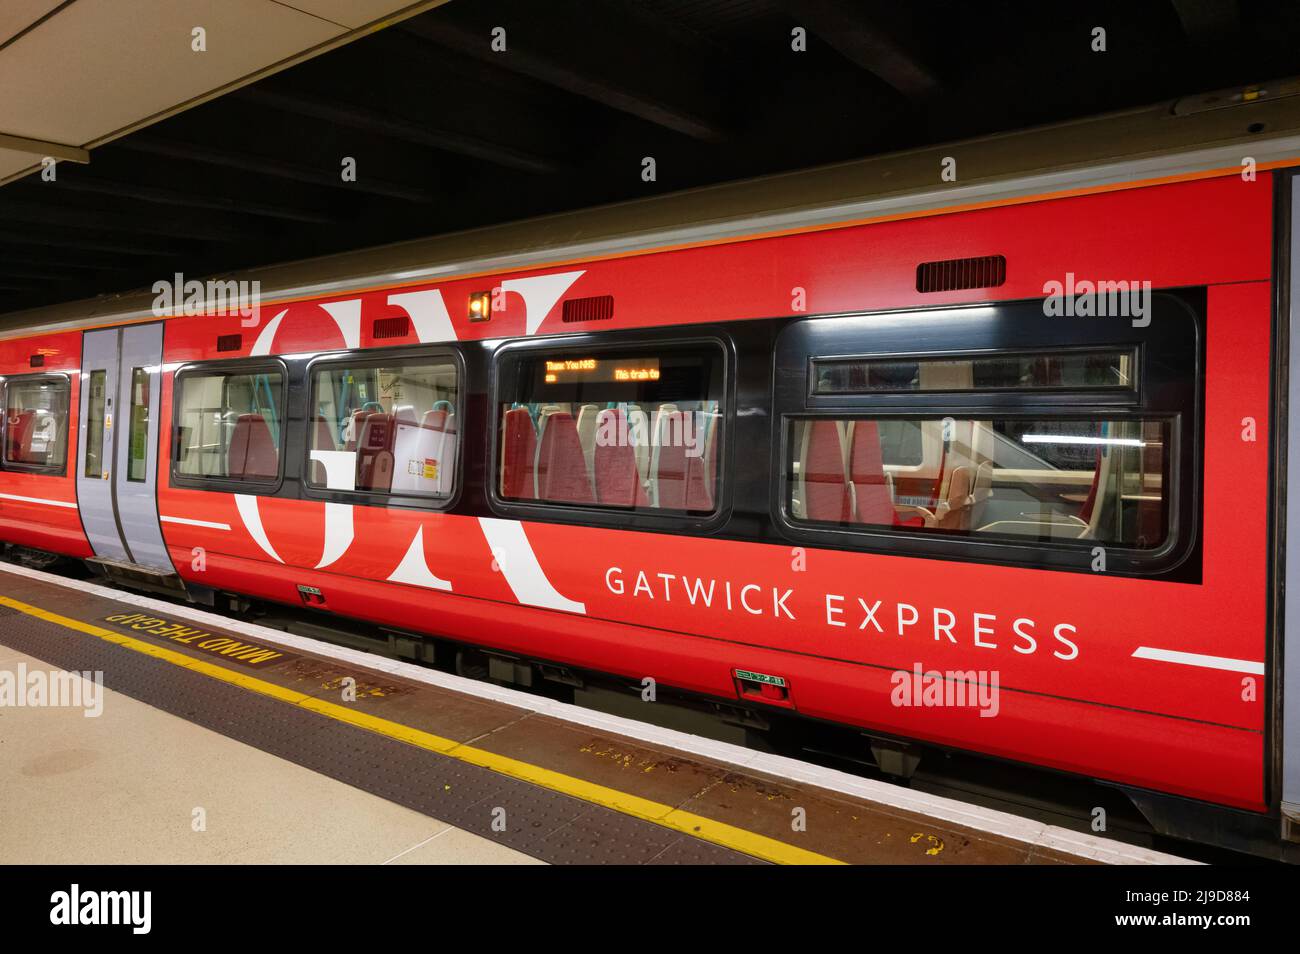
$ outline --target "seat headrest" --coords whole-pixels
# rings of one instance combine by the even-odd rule
[[[278,453],[268,425],[261,414],[241,414],[235,423],[227,453],[227,475],[234,478],[253,479],[269,479],[278,476]]]

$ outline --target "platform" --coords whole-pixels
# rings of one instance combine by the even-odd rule
[[[59,670],[102,674],[102,700],[91,690],[74,706],[0,704],[0,796],[13,810],[0,814],[0,858],[12,862],[336,862],[706,864],[954,864],[1175,863],[1173,856],[646,724],[93,584],[0,563],[0,680]],[[95,825],[68,825],[68,818],[95,818]]]

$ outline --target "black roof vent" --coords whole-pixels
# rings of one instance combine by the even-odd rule
[[[218,335],[217,342],[217,352],[241,351],[242,347],[242,334]]]
[[[45,355],[37,353],[30,356],[30,367],[36,368],[39,367],[43,367],[45,363]]]
[[[925,262],[918,265],[916,276],[916,290],[921,293],[928,293],[1002,286],[1006,279],[1006,258],[1001,255],[986,256]]]

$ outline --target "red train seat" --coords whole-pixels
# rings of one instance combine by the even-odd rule
[[[573,415],[566,411],[557,411],[549,414],[537,454],[538,497],[543,500],[582,503],[592,503],[595,499],[587,473],[586,464]]]
[[[394,433],[393,415],[381,412],[371,412],[361,422],[361,428],[358,440],[358,489],[388,491],[391,487],[393,464],[392,444]]]
[[[684,437],[686,424],[685,414],[666,404],[656,416],[657,446],[653,449],[652,468],[652,481],[654,488],[654,502],[659,508],[681,510],[686,509],[687,461]]]
[[[850,519],[851,498],[846,477],[844,453],[840,430],[836,421],[822,419],[809,422],[806,428],[803,451],[801,455],[800,483],[803,487],[803,502],[806,519],[817,521],[846,522]],[[877,461],[879,457],[879,445],[877,440],[876,445]]]
[[[693,511],[708,511],[714,509],[714,490],[716,470],[716,436],[719,424],[717,414],[700,412],[697,439],[703,442],[703,447],[697,447],[696,455],[687,457],[687,488],[686,499],[687,509]]]
[[[531,416],[526,408],[514,408],[504,414],[501,485],[501,493],[503,497],[514,499],[534,499],[536,495],[536,466],[537,446],[536,435]]]
[[[268,426],[263,416],[259,414],[241,414],[235,422],[227,455],[227,475],[236,478],[252,479],[277,477],[278,472],[278,454]]]
[[[625,507],[648,507],[649,501],[640,478],[635,449],[629,439],[613,442],[594,440],[593,455],[594,488],[597,500],[602,504]],[[625,413],[620,409],[600,410],[595,420],[594,435],[611,434],[627,436]]]
[[[344,440],[344,450],[352,451],[357,450],[363,421],[372,412],[364,409],[358,409],[352,413],[351,420],[345,431]]]
[[[12,461],[26,463],[30,462],[31,450],[31,444],[35,414],[34,410],[24,410],[15,415],[9,417],[7,422],[8,440],[6,450],[6,458]]]
[[[900,519],[894,506],[892,494],[885,474],[878,427],[875,421],[858,420],[853,422],[850,432],[849,472],[853,490],[853,518],[855,522],[887,526],[911,523]]]

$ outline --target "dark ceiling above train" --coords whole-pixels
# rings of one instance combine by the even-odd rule
[[[88,166],[61,163],[53,184],[33,175],[0,188],[0,312],[141,288],[176,271],[197,277],[1050,122],[1300,73],[1300,4],[1290,0],[1149,0],[1068,4],[1013,0],[454,0],[93,150]],[[343,180],[344,158],[355,159],[356,181]],[[643,178],[645,157],[655,159],[655,182]],[[1096,27],[1105,28],[1105,52],[1094,51]],[[797,27],[806,32],[806,50],[793,50]]]

